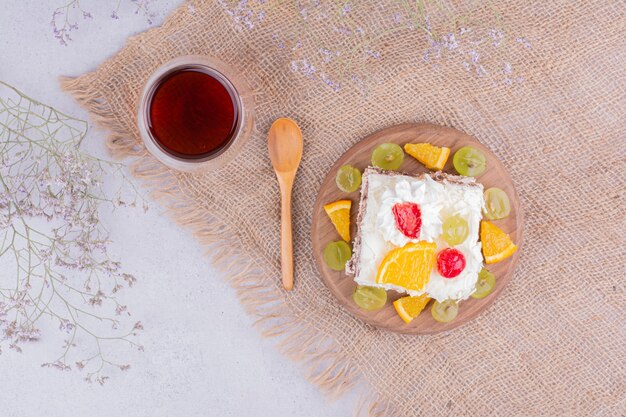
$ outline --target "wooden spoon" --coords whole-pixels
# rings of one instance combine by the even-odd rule
[[[273,123],[268,134],[268,145],[269,155],[278,180],[281,193],[281,262],[283,286],[287,290],[293,290],[293,254],[291,208],[291,200],[292,188],[296,173],[301,160],[303,149],[303,140],[301,131],[295,121],[287,118],[280,118]]]

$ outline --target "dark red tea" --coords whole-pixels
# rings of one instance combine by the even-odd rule
[[[238,114],[236,94],[232,87],[212,73],[208,69],[192,67],[177,70],[167,75],[159,82],[150,101],[148,126],[152,135],[165,151],[182,158],[191,159],[198,159],[210,156],[225,148],[236,133]]]

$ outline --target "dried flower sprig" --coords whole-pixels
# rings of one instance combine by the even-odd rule
[[[72,39],[72,32],[79,30],[79,21],[85,21],[93,19],[93,14],[82,6],[90,0],[69,0],[67,3],[55,9],[52,15],[51,24],[54,36],[62,45],[67,46]],[[152,0],[126,0],[125,2],[132,10],[134,14],[143,14],[148,24],[152,25],[155,18],[156,14],[151,7]],[[117,20],[120,19],[120,11],[123,5],[121,0],[109,0],[112,6],[110,14],[110,18]]]
[[[361,18],[373,4],[366,2],[323,0],[294,0],[297,16],[292,26],[293,32],[277,33],[273,35],[277,48],[291,56],[291,71],[309,79],[316,80],[338,93],[344,85],[352,84],[366,96],[368,73],[363,70],[369,63],[384,60],[385,56],[377,47],[387,36],[409,32],[418,32],[423,38],[423,43],[415,45],[415,65],[427,65],[436,71],[444,65],[450,65],[465,69],[469,75],[478,78],[488,78],[495,83],[511,85],[523,82],[523,76],[517,73],[509,61],[494,62],[491,58],[498,52],[513,50],[522,51],[532,47],[528,39],[513,36],[505,30],[504,18],[494,6],[489,4],[491,17],[480,21],[472,16],[472,4],[457,3],[454,9],[450,3],[443,0],[398,0],[390,3],[383,14],[374,22],[364,22]],[[217,0],[232,20],[234,27],[240,30],[253,30],[276,17],[273,12],[281,13],[285,8],[277,7],[280,2],[261,0]],[[319,25],[325,23],[334,37],[325,44],[319,44]],[[304,51],[318,51],[313,54]]]
[[[59,357],[41,366],[65,370],[75,367],[86,372],[86,380],[104,383],[108,378],[102,373],[111,365],[125,371],[130,365],[114,361],[108,357],[105,349],[111,342],[120,342],[136,349],[143,349],[133,338],[142,328],[141,322],[127,323],[130,312],[115,297],[124,287],[132,287],[136,280],[133,275],[122,272],[120,263],[109,258],[107,232],[98,218],[104,204],[135,206],[141,198],[134,188],[129,192],[124,183],[110,198],[103,190],[102,183],[107,176],[121,174],[123,165],[103,160],[80,152],[79,147],[87,131],[87,123],[73,118],[30,98],[7,84],[0,82],[0,354],[4,345],[20,353],[23,343],[38,340],[42,337],[41,324],[56,322],[65,339]]]

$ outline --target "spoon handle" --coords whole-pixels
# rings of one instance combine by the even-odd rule
[[[292,290],[294,283],[293,250],[291,208],[291,199],[293,179],[287,180],[279,179],[281,194],[281,263],[283,287],[287,290]]]

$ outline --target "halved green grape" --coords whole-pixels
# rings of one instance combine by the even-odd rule
[[[323,252],[323,257],[327,265],[332,269],[336,271],[340,271],[345,269],[345,264],[350,258],[352,254],[350,247],[345,241],[341,240],[342,241],[337,241],[331,242],[326,246]]]
[[[487,219],[494,220],[503,219],[509,215],[511,210],[510,203],[508,196],[502,189],[494,187],[488,189],[484,191],[485,207],[483,213]]]
[[[370,311],[378,310],[386,304],[387,298],[387,292],[382,288],[380,288],[358,285],[353,294],[353,300],[359,307],[365,310]]]
[[[487,164],[485,155],[478,149],[467,146],[465,146],[456,151],[453,158],[453,164],[457,172],[462,175],[475,177],[481,175],[486,169]]]
[[[341,191],[348,192],[354,192],[360,187],[362,178],[361,173],[358,169],[350,165],[343,165],[338,171],[336,177],[336,182],[337,186]]]
[[[445,323],[453,320],[457,316],[458,312],[458,303],[453,300],[447,300],[443,302],[435,302],[431,308],[431,312],[432,316],[436,321]]]
[[[495,287],[496,281],[495,275],[486,269],[486,268],[482,268],[478,275],[478,279],[475,288],[476,288],[475,292],[470,297],[479,299],[485,297],[491,293]]]
[[[404,152],[399,145],[391,143],[385,143],[376,147],[373,152],[371,159],[371,164],[385,170],[396,170],[401,166],[404,160]]]
[[[442,228],[442,238],[451,246],[458,245],[465,241],[468,236],[469,232],[469,228],[468,223],[465,219],[458,215],[448,217],[443,223]]]

